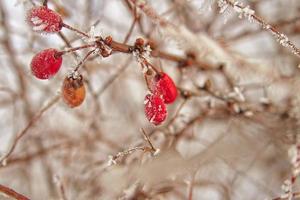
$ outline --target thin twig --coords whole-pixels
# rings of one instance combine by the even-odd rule
[[[296,55],[300,57],[300,49],[296,47],[296,45],[289,40],[287,36],[276,29],[275,27],[268,23],[263,19],[259,16],[255,15],[253,10],[252,10],[248,7],[243,6],[242,4],[237,1],[227,0],[221,0],[218,2],[221,2],[221,6],[224,3],[230,6],[237,12],[242,15],[243,15],[251,21],[253,21],[260,25],[262,28],[270,32],[279,42],[283,47],[287,47],[288,48]]]
[[[17,145],[19,140],[30,130],[37,121],[41,118],[42,114],[43,114],[48,110],[54,105],[57,103],[60,98],[60,96],[56,96],[46,105],[34,116],[23,130],[17,135],[16,136],[11,146],[7,152],[7,153],[3,155],[0,159],[0,163],[1,163],[7,159],[12,153]]]
[[[156,149],[152,143],[149,137],[146,133],[144,129],[142,128],[141,127],[141,131],[143,135],[145,140],[147,141],[151,148],[153,152],[156,152]]]
[[[193,192],[195,177],[195,173],[193,173],[190,181],[188,185],[188,200],[192,200],[193,198]]]
[[[86,48],[95,47],[95,44],[88,44],[86,45],[85,45],[77,47],[72,48],[58,52],[59,55],[61,55],[72,52],[79,50],[86,49]]]
[[[64,185],[62,180],[61,180],[59,176],[55,175],[54,178],[54,182],[56,183],[58,192],[61,200],[67,200],[67,198]]]
[[[125,44],[127,43],[133,31],[135,26],[138,19],[137,15],[136,6],[134,9],[134,18],[129,30],[125,37],[124,41],[122,42]]]
[[[122,157],[129,155],[139,150],[145,152],[150,150],[149,147],[143,146],[138,146],[136,147],[130,148],[123,151],[119,152],[115,155],[113,156],[109,156],[110,159],[108,163],[108,167],[117,163],[116,160],[117,160]]]
[[[111,78],[105,83],[103,85],[100,90],[96,93],[97,97],[99,98],[108,87],[116,80],[117,80],[118,77],[128,68],[131,61],[131,58],[128,58],[125,62],[115,74],[111,76]]]
[[[95,48],[94,50],[89,51],[86,55],[78,64],[74,70],[74,72],[78,71],[79,69],[89,57],[89,56],[95,52]]]
[[[88,34],[81,31],[73,27],[71,27],[71,26],[64,23],[63,22],[62,26],[72,31],[76,32],[81,35],[88,38],[90,37]]]

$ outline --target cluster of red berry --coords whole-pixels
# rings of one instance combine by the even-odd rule
[[[145,96],[145,114],[148,120],[155,125],[161,124],[167,118],[167,112],[166,105],[174,102],[177,96],[177,89],[173,81],[166,73],[160,72],[156,72],[156,74],[153,78],[149,87],[151,93]],[[64,24],[59,14],[44,6],[35,7],[30,10],[27,15],[27,20],[32,27],[34,31],[48,33],[55,33],[60,31],[64,27],[71,27],[65,24]],[[36,54],[31,61],[31,71],[34,76],[40,79],[48,79],[54,76],[59,70],[62,64],[62,60],[63,52],[50,48],[51,49],[46,49]],[[82,76],[77,73],[77,72],[66,77],[63,83],[62,90],[62,96],[65,102],[71,107],[79,106],[85,100],[85,89]],[[143,42],[142,39],[137,39],[142,44],[136,43],[142,46]]]
[[[32,73],[36,78],[41,79],[48,79],[54,76],[58,72],[61,67],[62,63],[62,53],[55,49],[50,48],[42,51],[38,53],[32,58],[31,65],[30,64]],[[28,23],[32,26],[34,31],[45,33],[54,33],[58,32],[62,29],[63,25],[63,21],[59,14],[48,8],[44,6],[35,7],[28,11],[27,15],[27,19]],[[72,75],[66,77],[63,83],[62,88],[62,96],[65,102],[71,107],[76,107],[80,105],[84,101],[85,97],[85,88],[83,83],[83,79],[81,75]]]
[[[177,94],[177,89],[172,79],[165,73],[162,73],[155,75],[152,81],[151,82],[150,89],[151,94],[146,95],[145,100],[145,114],[148,120],[155,125],[159,125],[160,124],[166,119],[167,115],[167,113],[166,104],[170,104],[174,102],[176,100]]]

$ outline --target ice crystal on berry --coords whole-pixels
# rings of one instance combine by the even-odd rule
[[[46,49],[36,54],[32,59],[31,64],[31,68],[32,74],[36,77],[40,79],[48,79],[50,78],[58,72],[60,68],[62,63],[62,59],[61,55],[59,55],[57,50],[55,49]]]
[[[28,11],[27,18],[28,23],[32,26],[33,30],[38,32],[53,33],[60,31],[63,23],[61,18],[59,14],[48,8],[44,6],[40,6],[42,7],[35,7]]]
[[[147,94],[145,98],[145,114],[148,120],[155,125],[159,125],[160,124],[166,119],[167,115],[167,110],[163,100],[159,95],[153,94]]]
[[[171,78],[165,73],[162,73],[155,76],[152,85],[153,93],[157,94],[158,95],[162,95],[162,97],[164,101],[164,103],[168,104],[172,103],[176,100],[177,96],[177,89],[175,84]]]

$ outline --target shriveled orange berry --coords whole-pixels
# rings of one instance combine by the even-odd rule
[[[73,108],[78,106],[82,104],[85,98],[86,94],[85,85],[84,87],[83,79],[81,75],[77,76],[79,77],[72,77],[74,76],[68,77],[67,76],[64,80],[62,88],[62,94],[64,102],[70,107]]]

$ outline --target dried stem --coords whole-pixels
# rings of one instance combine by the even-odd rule
[[[156,152],[157,151],[156,148],[155,148],[150,140],[149,136],[148,136],[143,128],[141,128],[141,131],[143,135],[145,140],[147,141],[151,148],[153,152]]]

